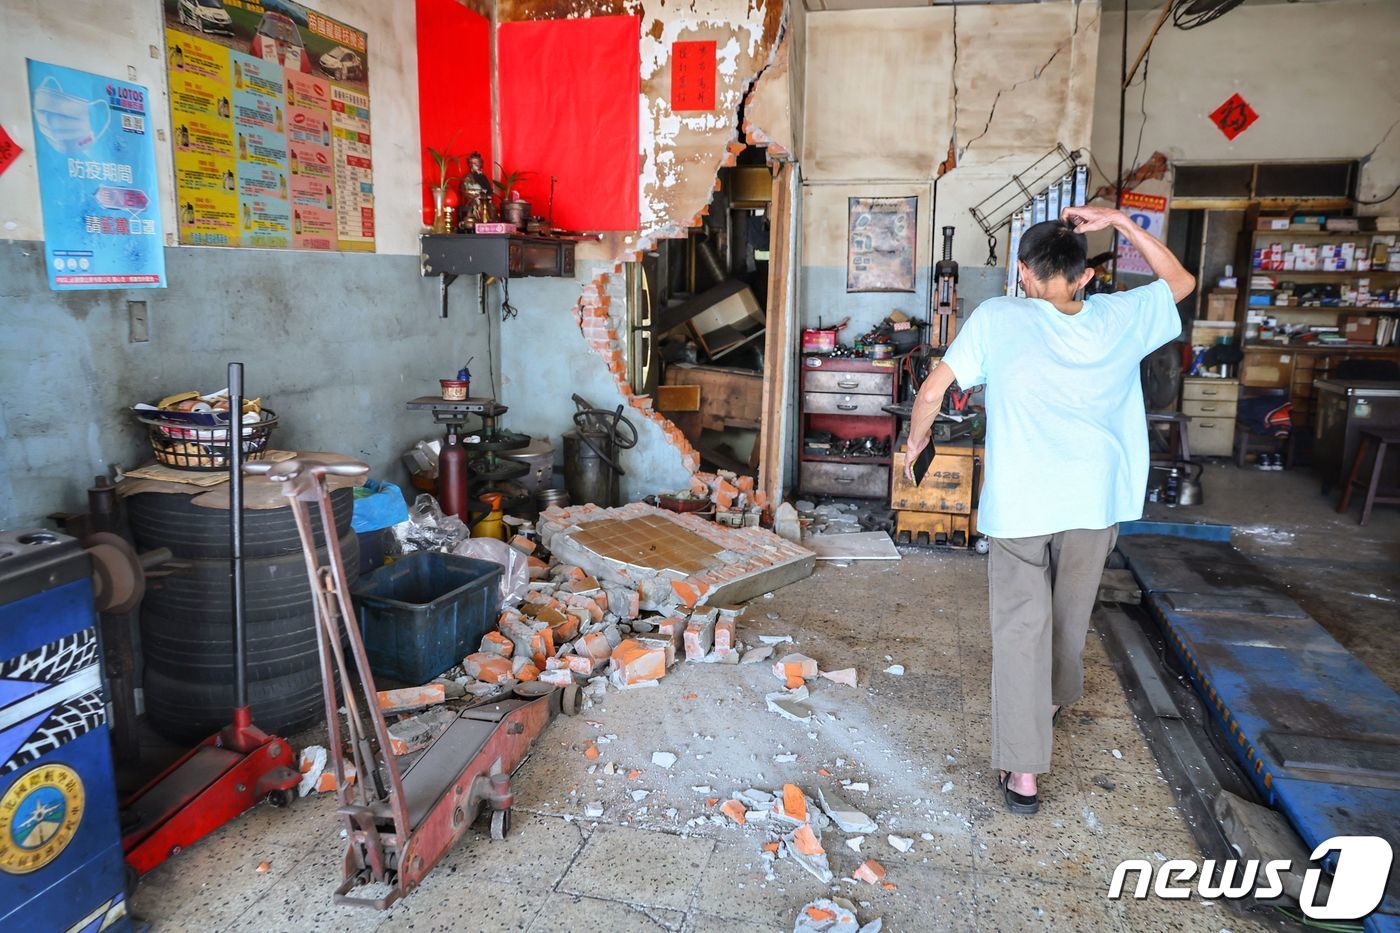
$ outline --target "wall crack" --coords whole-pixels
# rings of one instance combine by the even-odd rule
[[[949,155],[943,164],[938,167],[940,176],[955,166],[957,160],[954,156],[957,144],[957,130],[960,112],[958,77],[959,56],[960,52],[958,38],[958,12],[957,5],[952,6],[952,37],[953,53],[952,72],[953,106],[952,135],[949,145]]]
[[[1061,52],[1073,43],[1073,33],[1070,38],[1054,49],[1048,59],[1035,69],[1031,76],[1013,83],[1009,88],[999,89],[994,97],[987,119],[980,133],[967,143],[959,153],[959,162],[972,146],[989,132],[1000,100],[1004,94],[1013,93],[1023,85],[1039,80]],[[955,136],[956,136],[957,115],[956,34],[955,30],[954,90],[955,112],[954,118]]]
[[[1359,160],[1363,165],[1375,155],[1375,154],[1388,139],[1397,126],[1400,126],[1400,119],[1397,120],[1391,124],[1378,142],[1363,156]]]

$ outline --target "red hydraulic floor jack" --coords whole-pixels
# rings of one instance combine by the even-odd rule
[[[277,806],[291,802],[301,775],[293,766],[292,746],[282,738],[265,734],[253,724],[248,701],[244,613],[242,468],[243,462],[240,421],[243,404],[243,364],[229,364],[229,435],[232,607],[234,623],[235,700],[231,724],[192,749],[125,802],[123,846],[129,871],[139,877],[265,799]]]
[[[335,903],[384,909],[417,886],[485,808],[491,809],[491,838],[502,839],[508,831],[511,802],[510,775],[523,761],[530,746],[557,714],[575,715],[583,699],[576,685],[559,689],[537,681],[519,684],[511,698],[463,709],[421,753],[399,757],[392,755],[387,723],[377,701],[374,681],[349,598],[349,588],[324,479],[327,475],[364,476],[369,467],[358,463],[331,464],[296,459],[277,463],[252,463],[246,469],[283,484],[297,523],[315,602],[318,644],[328,727],[329,766],[335,777],[339,816],[344,822],[347,839],[342,882],[335,892]],[[309,505],[317,503],[325,542],[326,565],[319,564]],[[387,885],[388,891],[376,897],[351,894],[356,887],[370,884]],[[358,781],[348,783],[344,748],[348,743]],[[344,704],[347,736],[342,738],[340,707]]]

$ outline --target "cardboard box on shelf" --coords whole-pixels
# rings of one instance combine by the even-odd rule
[[[1376,342],[1379,318],[1373,316],[1350,314],[1343,314],[1339,320],[1341,331],[1346,340],[1353,342],[1372,344]]]
[[[1210,292],[1207,298],[1205,319],[1215,321],[1234,321],[1238,295],[1235,290],[1229,290],[1215,289]]]
[[[1191,346],[1213,346],[1223,338],[1234,336],[1234,322],[1196,320],[1193,324],[1191,332]]]

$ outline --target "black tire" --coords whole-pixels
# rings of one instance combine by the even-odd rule
[[[225,559],[229,556],[230,519],[228,510],[196,506],[188,494],[142,493],[125,499],[131,531],[141,549],[169,548],[176,558]],[[278,556],[301,551],[300,540],[290,507],[285,506],[273,509],[244,509],[244,559]],[[349,531],[353,512],[353,491],[348,486],[331,491],[330,498],[337,531],[341,536]],[[311,505],[312,521],[318,548],[324,544],[317,507]]]
[[[182,622],[147,610],[141,616],[141,648],[147,670],[155,670],[178,680],[214,683],[231,682],[233,675],[232,622],[206,620]],[[303,671],[318,665],[314,615],[247,623],[248,677],[261,680]]]
[[[232,682],[220,683],[194,682],[173,678],[149,668],[145,673],[144,691],[147,720],[154,730],[169,740],[182,744],[202,741],[231,722],[234,694]],[[314,668],[284,676],[249,682],[249,698],[253,722],[266,732],[284,737],[318,722],[324,712],[319,669]]]
[[[212,622],[231,625],[231,595],[229,560],[225,559],[186,560],[168,576],[149,580],[142,611],[180,622]],[[244,560],[245,598],[244,618],[247,623],[281,620],[307,620],[315,609],[303,554],[299,551],[283,556]],[[357,535],[350,530],[341,536],[340,547],[348,581],[353,584],[359,573],[359,544]],[[327,553],[323,547],[318,550],[318,561],[324,565]]]

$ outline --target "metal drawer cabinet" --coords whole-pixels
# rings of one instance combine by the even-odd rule
[[[803,461],[800,466],[800,485],[804,492],[820,495],[882,499],[887,496],[890,467],[882,464],[862,464]]]
[[[892,396],[894,374],[889,372],[850,372],[808,369],[803,372],[803,388],[805,392],[812,393],[864,394],[882,396],[887,400]]]
[[[849,415],[853,416],[884,417],[883,406],[890,404],[889,396],[824,393],[806,392],[803,397],[803,410],[810,414]]]
[[[1190,449],[1193,455],[1212,456],[1230,456],[1233,450],[1235,427],[1235,416],[1232,411],[1227,417],[1195,416],[1190,417],[1189,436]]]

